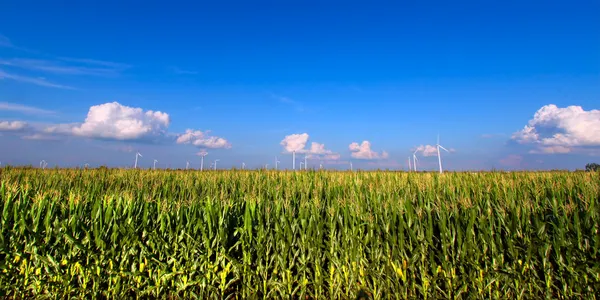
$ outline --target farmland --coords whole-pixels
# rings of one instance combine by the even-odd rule
[[[435,173],[365,172],[188,171],[37,169],[3,168],[0,172],[0,297],[90,298],[95,297],[128,298],[137,296],[149,298],[355,298],[360,295],[375,298],[495,298],[510,299],[594,297],[600,292],[600,174],[595,172]]]

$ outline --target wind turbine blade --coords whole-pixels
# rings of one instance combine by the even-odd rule
[[[444,146],[438,145],[439,147],[447,152],[451,152],[450,151],[443,147]]]

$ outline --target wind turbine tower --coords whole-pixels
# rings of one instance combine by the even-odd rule
[[[416,154],[418,151],[419,150],[415,150],[413,153],[413,163],[414,171],[417,172],[417,162],[418,160]]]
[[[201,156],[201,166],[200,171],[203,171],[203,167],[204,157],[209,153],[202,153]]]
[[[140,154],[142,153],[136,152],[134,167],[134,169],[137,169],[138,157],[138,156],[140,157],[144,157]]]
[[[154,158],[153,168],[155,171],[156,167],[156,163],[159,161],[155,159]]]
[[[441,175],[443,172],[441,158],[440,152],[440,148],[446,151],[446,152],[450,152],[447,149],[440,145],[439,140],[439,136],[438,134],[437,145],[436,143],[437,149],[438,158],[439,166],[439,171]]]

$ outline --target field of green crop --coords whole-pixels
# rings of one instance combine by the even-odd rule
[[[449,173],[345,172],[186,171],[91,170],[0,169],[0,298],[44,298],[200,298],[204,299],[287,298],[353,299],[362,296],[377,299],[466,299],[596,298],[600,291],[600,174],[591,172]]]

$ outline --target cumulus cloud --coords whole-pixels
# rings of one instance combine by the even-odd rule
[[[175,142],[179,144],[190,144],[203,148],[231,148],[231,144],[225,138],[214,136],[210,136],[208,131],[201,131],[189,129],[184,133],[180,134],[169,133],[167,130],[171,122],[170,117],[167,113],[159,111],[145,110],[141,108],[131,107],[114,102],[91,106],[83,123],[68,123],[45,125],[39,124],[33,127],[24,122],[19,121],[7,122],[0,122],[0,131],[16,131],[28,128],[32,130],[27,130],[28,136],[23,136],[23,139],[37,140],[46,139],[53,139],[58,136],[71,136],[105,140],[126,141],[146,141]],[[45,111],[30,107],[0,102],[0,109],[6,109],[40,113]]]
[[[231,148],[231,144],[225,139],[220,137],[212,136],[208,136],[209,131],[204,132],[197,130],[187,129],[185,133],[179,135],[176,141],[179,144],[191,144],[198,147],[210,148],[214,149],[221,148]]]
[[[0,131],[9,131],[13,132],[20,131],[24,130],[28,128],[28,123],[21,121],[0,121]]]
[[[197,156],[204,156],[208,155],[208,152],[204,149],[196,153]]]
[[[86,118],[84,122],[80,124],[61,124],[50,126],[44,130],[48,133],[68,134],[76,136],[91,138],[119,140],[138,140],[146,138],[162,136],[166,134],[166,130],[170,123],[170,118],[168,114],[163,112],[150,110],[145,111],[141,108],[136,108],[123,105],[117,102],[111,102],[90,107]]]
[[[286,136],[280,143],[284,148],[285,151],[290,153],[295,151],[298,152],[303,150],[308,142],[309,136],[306,132],[301,134],[294,134]]]
[[[382,153],[378,153],[372,150],[371,149],[371,143],[368,141],[364,141],[360,144],[354,142],[349,145],[349,150],[352,152],[351,155],[354,158],[368,160],[387,159],[389,156],[387,152],[383,151]]]
[[[432,145],[420,145],[414,150],[418,153],[422,153],[422,155],[427,157],[430,156],[437,156],[437,147]]]
[[[514,133],[511,138],[518,143],[534,145],[538,149],[532,150],[532,153],[565,153],[572,152],[575,148],[580,147],[600,146],[600,110],[592,110],[586,111],[580,106],[569,106],[565,108],[560,108],[553,104],[543,106],[534,115],[534,116],[523,129]]]
[[[294,152],[298,153],[302,153],[306,155],[307,159],[329,160],[331,161],[340,159],[340,155],[330,150],[326,149],[324,144],[316,142],[312,142],[309,148],[306,148],[308,142],[309,136],[306,132],[301,134],[294,134],[286,136],[281,142],[280,144],[284,147],[284,151],[288,153]]]

